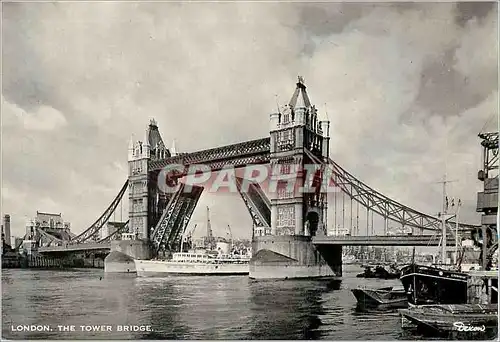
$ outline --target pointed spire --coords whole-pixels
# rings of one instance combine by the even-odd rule
[[[295,108],[307,108],[302,91],[301,93],[298,97],[295,106]]]
[[[134,135],[132,134],[130,138],[128,148],[129,150],[133,150],[134,148]]]
[[[145,130],[145,134],[143,142],[143,147],[148,146],[148,147],[150,146],[149,137],[149,128]]]
[[[319,113],[317,115],[319,122],[328,121],[327,114],[326,104],[325,102],[325,107],[324,111],[320,110],[316,111]]]
[[[300,76],[298,77],[298,81],[296,84],[296,88],[289,103],[290,107],[293,108],[309,108],[311,105],[310,101],[307,94],[304,79]]]
[[[179,153],[177,153],[176,145],[176,141],[177,140],[173,139],[171,148],[170,150],[171,156],[175,156]]]
[[[134,135],[132,134],[130,138],[129,144],[128,147],[128,160],[131,161],[134,159],[135,151],[135,146]]]

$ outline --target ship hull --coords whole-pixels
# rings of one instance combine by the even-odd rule
[[[268,280],[289,279],[335,279],[333,280],[341,279],[330,269],[328,265],[315,265],[311,266],[303,265],[283,265],[250,265],[250,279],[259,280],[263,280],[270,279]]]
[[[412,264],[401,269],[401,275],[400,279],[403,284],[406,292],[410,293],[409,299],[409,303],[415,305],[440,304],[463,304],[467,303],[468,297],[467,282],[468,276],[461,272],[451,271],[435,267]]]
[[[372,307],[392,309],[401,308],[406,308],[408,304],[407,294],[403,291],[393,291],[392,288],[372,289],[363,289],[360,288],[356,289],[352,289],[351,291],[356,298],[358,306],[365,308],[372,308]]]
[[[192,263],[188,263],[154,260],[134,260],[136,268],[137,276],[142,277],[149,277],[175,275],[219,276],[238,275],[249,275],[249,268],[248,264],[226,264]]]

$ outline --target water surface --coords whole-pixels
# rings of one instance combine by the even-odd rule
[[[356,272],[346,272],[341,284],[329,281],[295,280],[277,281],[253,281],[245,276],[223,277],[199,277],[181,276],[161,278],[138,278],[134,276],[107,276],[100,270],[51,271],[47,270],[2,270],[2,336],[9,339],[315,339],[348,340],[380,339],[384,340],[413,338],[405,335],[400,327],[400,318],[396,312],[379,312],[361,313],[356,311],[356,300],[349,290],[359,285],[379,287],[399,284],[399,280],[383,280],[355,278]],[[11,332],[11,325],[49,325],[52,331],[36,332]],[[153,332],[138,332],[116,331],[116,325],[150,326]],[[80,331],[80,325],[111,325],[114,331],[90,332]],[[77,331],[58,331],[57,325],[74,325]]]

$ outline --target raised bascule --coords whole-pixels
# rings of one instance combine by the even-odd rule
[[[168,149],[161,136],[156,121],[152,119],[141,142],[131,139],[128,149],[129,177],[115,199],[98,220],[82,233],[68,242],[54,240],[39,252],[61,252],[65,250],[85,250],[90,244],[110,248],[111,252],[106,259],[108,267],[106,271],[133,271],[131,258],[144,259],[165,256],[180,248],[181,236],[186,229],[204,188],[200,186],[192,186],[189,192],[181,179],[191,170],[190,166],[202,164],[208,166],[213,173],[231,165],[238,168],[250,165],[267,164],[273,171],[270,181],[278,185],[276,191],[269,191],[269,199],[258,183],[252,183],[246,191],[241,190],[244,179],[236,177],[236,186],[255,226],[268,233],[253,237],[253,255],[250,265],[250,277],[258,279],[275,278],[304,278],[342,275],[342,245],[365,245],[372,239],[377,245],[420,244],[428,240],[441,229],[441,219],[416,211],[393,200],[364,184],[342,168],[329,157],[330,123],[327,119],[320,120],[317,108],[310,101],[303,79],[299,77],[295,90],[289,102],[270,116],[270,137],[189,153],[177,153],[174,148]],[[302,185],[310,180],[304,169],[304,165],[319,165],[318,174],[329,174],[340,191],[334,194],[330,209],[334,211],[333,226],[348,227],[354,240],[344,237],[340,240],[327,235],[328,199],[327,193],[291,191],[286,188],[287,180],[294,177]],[[113,240],[113,236],[101,238],[99,232],[117,208],[128,189],[129,218],[113,235],[122,234],[122,240]],[[412,236],[403,236],[399,239],[386,239],[382,236],[373,237],[375,222],[386,233],[390,225],[411,229]],[[460,234],[477,230],[479,226],[459,223]],[[163,192],[164,185],[159,181],[178,188],[175,192]],[[183,165],[183,170],[164,172],[172,165]],[[451,231],[455,232],[455,222],[447,221]],[[361,235],[361,225],[366,225],[365,240]],[[365,216],[360,211],[360,206],[365,209]],[[447,242],[455,239],[451,235]]]

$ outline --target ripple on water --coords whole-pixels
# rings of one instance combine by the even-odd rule
[[[113,277],[103,274],[101,270],[75,271],[3,270],[2,275],[3,337],[15,339],[145,339],[358,339],[398,339],[403,337],[397,313],[361,313],[355,311],[356,300],[349,290],[361,284],[366,284],[366,280],[347,276],[340,286],[327,281],[279,281],[257,282],[244,277],[171,277],[159,278]],[[86,333],[82,332],[15,333],[10,331],[10,324],[53,324],[68,325],[97,324],[124,325],[151,325],[155,331],[149,333],[119,332]],[[370,283],[375,287],[392,285],[391,281]]]

